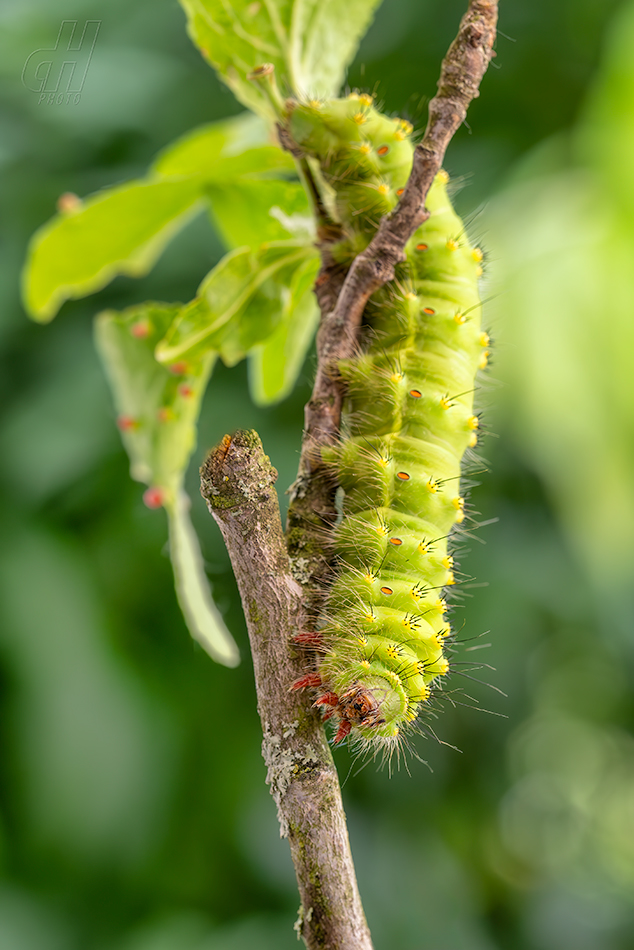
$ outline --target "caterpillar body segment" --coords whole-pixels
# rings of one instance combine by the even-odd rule
[[[317,667],[328,716],[338,716],[337,742],[349,735],[375,745],[396,742],[400,731],[415,720],[450,667],[443,649],[450,632],[445,595],[456,581],[449,541],[464,519],[464,500],[460,493],[461,461],[466,450],[476,445],[480,422],[472,407],[477,371],[487,365],[489,338],[481,329],[478,285],[483,254],[472,246],[447,194],[448,174],[438,173],[425,203],[431,215],[406,244],[406,263],[398,268],[396,278],[373,295],[365,310],[360,354],[338,366],[346,388],[341,442],[322,451],[343,491],[341,519],[333,534],[337,566],[324,613]],[[354,94],[346,99],[290,105],[289,128],[293,139],[309,157],[319,162],[322,178],[333,191],[335,212],[345,234],[333,253],[344,261],[372,239],[381,216],[394,208],[410,173],[413,155],[410,124],[381,115],[373,108],[371,97]]]
[[[352,94],[349,98],[305,103],[290,103],[289,130],[292,138],[305,153],[318,161],[324,181],[332,189],[335,217],[346,229],[346,238],[332,248],[333,255],[343,263],[349,263],[369,242],[382,217],[394,208],[398,200],[398,194],[405,186],[412,164],[411,124],[402,119],[393,119],[378,112],[372,105],[372,96]]]

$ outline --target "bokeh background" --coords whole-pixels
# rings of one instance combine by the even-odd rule
[[[146,280],[118,279],[97,297],[67,304],[51,327],[30,325],[19,303],[18,276],[28,236],[51,215],[61,192],[86,193],[142,173],[157,150],[194,125],[240,111],[235,99],[215,79],[185,35],[183,14],[174,0],[3,0],[0,6],[1,196],[0,661],[0,948],[12,950],[288,950],[297,945],[293,927],[298,903],[290,861],[266,787],[244,623],[226,552],[199,498],[193,512],[217,600],[246,657],[237,671],[215,666],[187,635],[174,598],[163,514],[143,507],[141,486],[130,481],[109,395],[92,344],[92,316],[100,309],[153,299],[188,299],[222,249],[203,216],[187,226]],[[472,700],[445,710],[435,727],[444,744],[421,739],[409,768],[393,774],[353,765],[345,749],[336,752],[364,902],[378,950],[626,950],[634,945],[634,743],[632,739],[634,476],[634,4],[629,0],[504,0],[497,59],[447,157],[447,168],[463,185],[455,200],[487,252],[486,320],[495,341],[495,360],[480,399],[488,433],[483,452],[491,468],[472,498],[485,526],[464,561],[465,597],[455,612],[466,643],[490,648],[461,656],[493,666],[471,674],[507,694],[455,677]],[[349,74],[349,85],[374,91],[387,110],[408,116],[420,129],[443,55],[465,6],[464,0],[385,0]],[[196,500],[196,467],[218,437],[238,426],[256,426],[280,474],[280,498],[294,477],[312,357],[293,396],[275,409],[257,410],[249,401],[244,366],[216,372],[208,392],[189,482]],[[53,45],[62,19],[100,19],[101,29],[79,105],[41,103],[19,78],[29,53]]]

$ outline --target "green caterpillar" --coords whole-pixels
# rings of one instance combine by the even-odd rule
[[[443,592],[454,584],[453,559],[447,547],[465,518],[464,500],[459,491],[462,455],[478,441],[479,420],[472,408],[476,374],[488,364],[489,338],[480,328],[479,278],[482,273],[482,252],[472,246],[447,194],[448,174],[439,172],[425,202],[431,215],[406,245],[406,263],[398,267],[395,279],[373,295],[365,311],[360,354],[338,366],[346,388],[341,442],[323,453],[344,493],[341,519],[333,534],[337,566],[319,633],[296,638],[317,648],[317,670],[298,681],[293,688],[321,687],[317,702],[327,717],[338,716],[337,743],[349,734],[369,743],[395,744],[403,727],[414,722],[450,667],[443,648],[451,634]],[[377,113],[370,96],[353,94],[346,99],[291,104],[288,125],[291,136],[307,157],[317,162],[345,237],[332,249],[336,259],[346,263],[369,243],[382,216],[394,208],[409,176],[413,155],[410,123]]]

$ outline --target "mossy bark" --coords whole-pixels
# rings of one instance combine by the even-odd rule
[[[293,575],[280,520],[279,505],[274,485],[277,476],[255,432],[239,432],[227,438],[209,455],[201,471],[201,491],[221,530],[231,559],[245,611],[253,658],[259,710],[263,732],[263,755],[267,768],[267,780],[277,806],[281,835],[288,838],[296,870],[302,908],[297,927],[309,950],[371,950],[372,946],[357,887],[337,773],[319,716],[299,693],[290,691],[291,684],[306,672],[301,652],[292,646],[292,636],[302,628],[305,614],[302,589]]]

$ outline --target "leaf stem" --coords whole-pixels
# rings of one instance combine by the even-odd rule
[[[307,193],[317,225],[317,235],[320,242],[327,241],[332,242],[342,235],[341,227],[333,219],[329,214],[318,186],[312,169],[306,156],[295,159],[300,179]]]
[[[189,518],[190,500],[182,488],[166,506],[169,528],[169,544],[178,601],[191,634],[215,661],[229,667],[236,667],[240,661],[238,648],[211,596],[209,586],[197,537]]]

